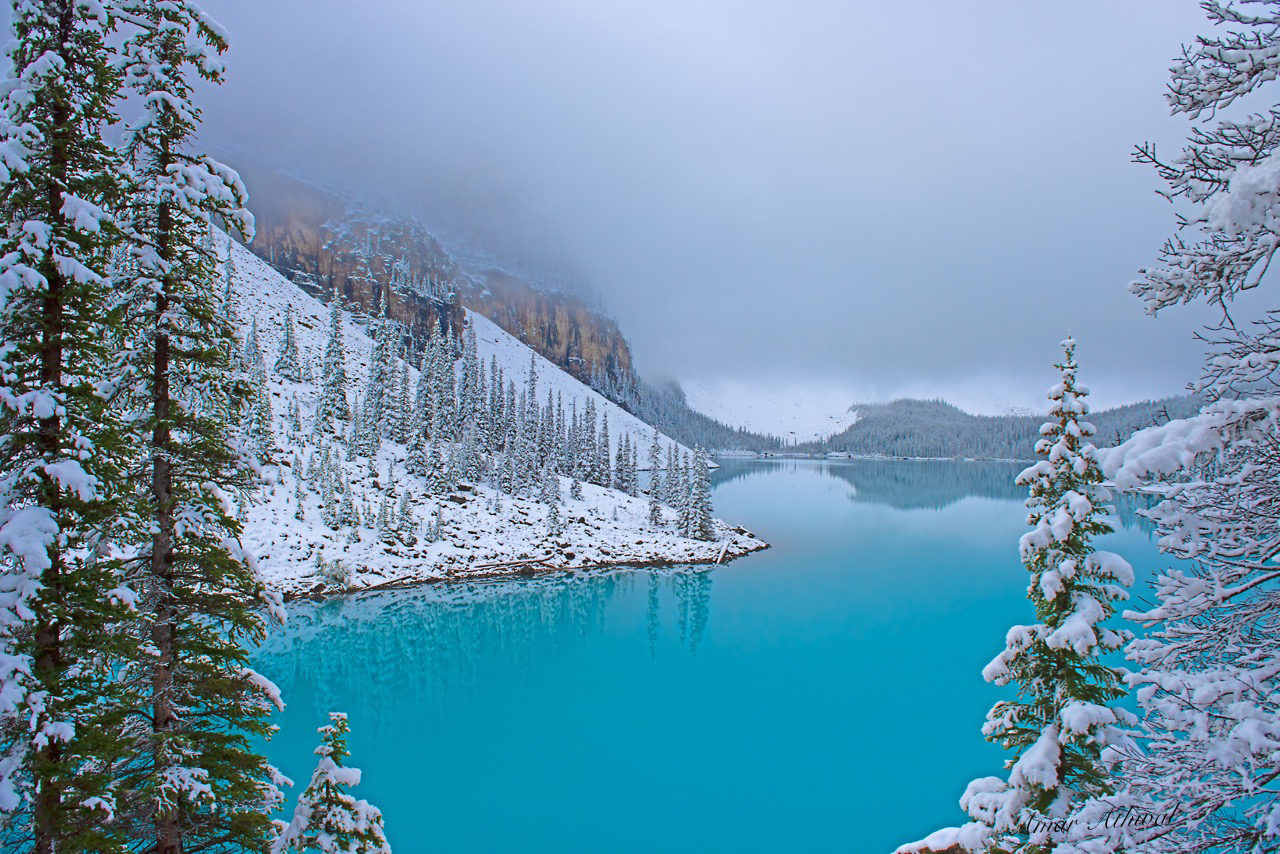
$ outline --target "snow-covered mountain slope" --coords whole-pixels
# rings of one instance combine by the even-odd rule
[[[818,440],[842,431],[856,422],[858,413],[851,411],[847,397],[842,393],[831,389],[800,386],[772,387],[736,381],[697,382],[681,383],[689,404],[693,409],[732,427],[744,427],[750,431],[779,437],[788,443]]]
[[[616,447],[624,432],[629,434],[631,443],[640,449],[640,468],[648,468],[648,452],[652,442],[653,428],[562,370],[541,356],[534,355],[540,401],[544,403],[549,388],[553,396],[562,395],[566,412],[574,403],[581,414],[590,399],[599,413],[607,414],[610,433]],[[487,366],[491,357],[495,356],[506,377],[515,381],[518,389],[528,379],[531,349],[483,316],[468,310],[465,315],[477,334],[478,350],[482,363]],[[669,446],[674,446],[687,453],[689,449],[660,433],[659,442],[663,461]]]
[[[297,287],[244,248],[232,242],[232,303],[245,341],[252,324],[266,365],[276,448],[273,463],[263,467],[265,486],[239,499],[244,543],[269,586],[293,594],[436,580],[483,577],[537,569],[565,569],[609,565],[654,565],[707,562],[739,556],[767,546],[752,534],[717,521],[713,541],[690,539],[676,532],[674,510],[663,507],[663,524],[648,522],[648,500],[583,482],[583,499],[566,498],[558,508],[561,530],[553,531],[550,506],[532,498],[506,496],[487,484],[464,484],[444,495],[431,495],[426,479],[406,471],[407,447],[385,440],[375,460],[354,457],[340,437],[310,431],[319,391],[317,382],[289,382],[270,370],[281,347],[286,313],[292,313],[301,362],[317,375],[328,336],[329,308]],[[567,409],[576,400],[580,413],[588,398],[608,417],[613,449],[625,431],[646,461],[653,430],[540,357],[535,357],[540,397],[560,394]],[[478,352],[487,367],[491,355],[517,385],[527,377],[532,351],[482,317],[470,315],[477,333]],[[327,455],[353,509],[354,523],[326,524],[316,479],[299,477]],[[346,312],[340,312],[350,388],[364,388],[375,344],[363,324]],[[393,538],[379,537],[374,519],[384,514],[390,499],[399,534]],[[568,496],[569,480],[561,477],[561,496]],[[663,451],[673,440],[662,436]]]
[[[260,345],[271,363],[282,339],[286,305],[293,310],[302,361],[318,371],[327,337],[328,307],[293,284],[241,245],[233,242],[235,277],[233,300],[246,335],[249,322],[256,320]],[[528,378],[531,354],[536,366],[539,403],[544,403],[547,392],[561,396],[566,413],[574,403],[581,414],[588,399],[594,401],[599,418],[607,417],[614,450],[625,432],[640,451],[640,468],[647,468],[653,428],[554,365],[486,318],[467,309],[466,318],[477,334],[478,353],[486,371],[493,356],[507,377],[521,389]],[[348,373],[356,389],[366,380],[373,346],[364,324],[357,322],[349,312],[343,312]],[[663,460],[668,447],[674,445],[684,453],[691,450],[663,434],[658,435]],[[410,377],[416,383],[418,371],[410,366]],[[292,393],[296,384],[282,382]]]

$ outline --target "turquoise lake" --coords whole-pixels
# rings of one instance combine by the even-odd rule
[[[352,763],[365,773],[354,793],[380,807],[396,854],[424,852],[883,852],[965,819],[956,802],[970,778],[1000,773],[1004,753],[979,734],[985,713],[1004,691],[981,680],[980,669],[1001,649],[1008,626],[1032,620],[1016,543],[1026,527],[1017,463],[724,460],[713,476],[716,515],[754,531],[773,548],[714,569],[597,572],[488,583],[442,585],[291,606],[289,625],[269,639],[254,664],[283,688],[288,708],[277,716],[281,731],[265,748],[270,759],[295,781],[288,808],[314,768],[315,730],[333,709],[350,714]],[[1119,531],[1098,542],[1134,563],[1140,585],[1169,561],[1158,554],[1148,525],[1126,512]]]

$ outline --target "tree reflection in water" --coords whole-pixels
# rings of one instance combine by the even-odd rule
[[[444,705],[472,689],[478,676],[510,668],[527,673],[536,658],[576,644],[605,628],[611,604],[648,585],[645,621],[650,653],[655,656],[662,633],[663,587],[675,612],[681,646],[693,655],[703,640],[710,615],[712,572],[704,566],[640,571],[634,569],[552,574],[521,580],[442,584],[290,603],[288,624],[270,635],[254,656],[255,666],[276,681],[290,700],[299,701],[307,694],[295,690],[301,683],[311,687],[317,712],[340,707],[353,690],[375,720],[390,720],[394,707],[406,703]]]

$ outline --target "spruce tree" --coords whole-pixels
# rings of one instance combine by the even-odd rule
[[[249,669],[246,648],[263,638],[262,601],[271,601],[237,541],[240,524],[228,515],[221,494],[248,487],[242,435],[219,413],[244,409],[249,388],[244,378],[230,373],[227,355],[233,332],[220,313],[214,285],[216,259],[206,239],[214,216],[249,237],[253,232],[242,183],[228,166],[188,152],[201,116],[191,97],[191,74],[220,83],[224,68],[219,55],[227,46],[221,28],[187,0],[121,0],[117,8],[131,24],[120,49],[124,75],[145,115],[128,127],[124,142],[133,181],[128,234],[136,264],[125,288],[129,302],[130,372],[138,381],[143,405],[133,421],[147,450],[135,513],[140,546],[131,566],[142,588],[144,638],[151,653],[120,674],[146,699],[146,723],[128,734],[136,759],[119,782],[131,836],[157,854],[234,847],[260,851],[272,830],[267,815],[278,804],[277,774],[249,745],[249,739],[270,734],[269,711],[281,703],[273,685]],[[202,408],[186,405],[192,390],[215,386],[228,398],[226,407]]]
[[[104,821],[118,805],[110,775],[124,748],[112,731],[129,696],[110,670],[112,660],[137,656],[134,644],[117,628],[130,616],[123,604],[134,599],[107,562],[95,559],[100,536],[120,509],[119,499],[127,490],[123,475],[125,434],[116,410],[106,403],[117,391],[118,370],[109,364],[103,343],[119,331],[103,327],[113,300],[107,259],[120,231],[105,210],[117,209],[122,193],[117,160],[100,136],[120,84],[107,53],[109,21],[99,4],[52,0],[13,6],[13,39],[0,104],[0,435],[0,725],[0,825],[29,828],[33,851],[116,851],[122,843],[118,830]]]
[[[407,489],[401,496],[397,514],[396,529],[402,543],[412,546],[414,539],[413,531],[416,526],[416,522],[410,506],[411,498]]]
[[[608,415],[606,411],[603,415],[602,425],[598,442],[596,447],[597,453],[594,465],[594,482],[604,487],[608,488],[612,486],[612,467],[608,419]]]
[[[302,484],[301,480],[295,480],[295,503],[294,518],[299,521],[305,521],[305,494],[302,488]]]
[[[658,526],[664,521],[661,506],[661,475],[660,471],[661,459],[661,452],[659,440],[659,432],[655,426],[648,455],[649,473],[649,502],[648,519],[651,524]]]
[[[224,292],[222,302],[222,315],[228,324],[234,326],[236,321],[233,303],[233,289],[236,269],[234,259],[233,237],[227,235],[225,261],[223,266],[224,278]]]
[[[454,361],[451,354],[449,342],[441,335],[436,343],[432,368],[432,420],[431,427],[432,437],[437,441],[453,441],[457,435],[457,403],[455,389]]]
[[[405,444],[409,441],[416,420],[414,416],[411,398],[411,388],[407,361],[402,361],[395,408],[395,417],[391,426],[391,437],[396,443]]]
[[[424,475],[428,472],[428,455],[425,437],[418,431],[410,440],[408,455],[405,463],[406,471],[411,474]]]
[[[631,443],[629,447],[630,451],[628,462],[628,494],[634,497],[638,497],[639,493],[639,479],[638,474],[639,456],[638,443]]]
[[[558,536],[562,533],[563,524],[558,502],[550,502],[547,515],[547,535],[549,538]]]
[[[322,386],[315,415],[315,430],[331,431],[333,419],[346,420],[352,416],[347,396],[347,379],[345,367],[345,350],[340,313],[338,307],[338,298],[336,292],[331,295],[329,334],[323,359],[321,380]]]
[[[427,490],[430,495],[442,495],[446,493],[452,488],[449,482],[449,475],[443,453],[439,444],[432,443],[428,452],[428,463],[429,469],[427,477]]]
[[[1052,830],[1045,820],[1065,821],[1090,800],[1111,794],[1116,786],[1103,762],[1104,749],[1125,739],[1117,725],[1129,716],[1111,705],[1126,693],[1121,680],[1123,671],[1100,662],[1099,657],[1117,651],[1133,635],[1100,625],[1114,614],[1114,601],[1125,599],[1134,575],[1128,563],[1113,553],[1094,550],[1091,540],[1112,530],[1097,452],[1089,440],[1095,428],[1083,418],[1088,414],[1087,390],[1076,383],[1075,341],[1064,340],[1065,358],[1058,366],[1062,380],[1050,389],[1051,410],[1035,451],[1044,458],[1018,475],[1018,483],[1029,486],[1028,521],[1033,529],[1021,538],[1020,553],[1030,575],[1027,594],[1035,608],[1037,624],[1013,627],[1006,636],[1006,647],[983,671],[984,678],[999,685],[1017,684],[1019,697],[994,705],[982,730],[986,738],[1014,752],[1007,780],[989,776],[971,783],[962,803],[975,821],[961,828],[961,840],[971,849],[1031,854],[1053,851],[1067,838],[1064,831]]]
[[[676,446],[673,444],[668,446],[667,450],[662,489],[663,502],[672,507],[677,506],[678,482]]]
[[[687,534],[694,538],[704,540],[713,540],[715,535],[712,513],[709,464],[705,453],[699,447],[694,453],[691,469],[688,504],[688,523]]]
[[[624,432],[619,440],[616,458],[613,465],[612,487],[625,493],[629,490],[628,483],[628,465],[630,457],[629,444],[629,434]]]
[[[330,716],[330,724],[319,728],[323,743],[314,752],[321,757],[306,789],[300,797],[291,821],[281,829],[271,848],[272,853],[320,851],[324,854],[392,854],[385,836],[381,812],[365,801],[353,798],[346,790],[360,783],[361,771],[343,764],[349,756],[346,740],[349,727],[346,714],[333,712]]]
[[[548,504],[559,504],[562,500],[560,489],[559,478],[550,466],[544,466],[540,479],[540,486],[539,501]]]
[[[375,344],[372,353],[364,398],[355,434],[354,450],[361,456],[372,458],[377,457],[384,429],[384,419],[388,412],[390,399],[386,393],[393,375],[389,339],[389,324],[384,314],[374,336]]]
[[[390,542],[394,540],[394,532],[390,520],[393,509],[390,493],[385,491],[376,520],[375,529],[378,539],[383,542]]]
[[[678,514],[678,526],[682,535],[689,536],[692,529],[692,520],[690,496],[691,479],[690,460],[687,452],[681,455],[681,459],[677,467],[676,487],[673,505]]]
[[[288,304],[284,321],[281,347],[273,367],[276,374],[285,379],[295,382],[301,382],[303,378],[300,357],[296,341],[296,335],[292,315],[292,307]]]
[[[265,461],[270,459],[276,447],[273,414],[264,368],[259,366],[253,370],[250,378],[251,388],[247,406],[248,420],[246,424],[246,436],[252,450],[259,459]]]
[[[1145,635],[1126,650],[1139,669],[1129,679],[1142,707],[1142,753],[1128,757],[1123,772],[1128,792],[1177,807],[1189,819],[1154,831],[1145,849],[1156,853],[1276,850],[1280,795],[1276,763],[1280,737],[1280,582],[1276,564],[1277,508],[1280,502],[1280,404],[1277,393],[1280,317],[1264,295],[1275,282],[1276,221],[1280,206],[1275,176],[1280,157],[1280,116],[1275,69],[1280,43],[1280,7],[1274,2],[1199,2],[1211,25],[1178,52],[1164,94],[1172,113],[1188,121],[1186,142],[1171,157],[1161,160],[1154,143],[1142,146],[1136,159],[1153,166],[1163,185],[1160,193],[1175,202],[1177,230],[1130,287],[1153,316],[1180,305],[1204,303],[1215,317],[1195,390],[1210,402],[1196,415],[1145,429],[1106,455],[1106,472],[1122,488],[1139,490],[1162,499],[1149,510],[1162,551],[1185,561],[1159,575],[1152,600],[1125,616],[1146,626]]]
[[[256,316],[251,321],[244,348],[244,362],[250,370],[265,368],[265,360],[263,356],[257,328]]]

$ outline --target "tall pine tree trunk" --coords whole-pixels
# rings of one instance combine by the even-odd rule
[[[62,384],[64,315],[62,302],[65,282],[51,247],[46,253],[42,273],[47,283],[41,309],[40,377],[42,389],[59,389]],[[35,800],[33,806],[34,851],[38,854],[54,854],[61,793],[56,769],[62,760],[62,743],[51,737],[37,752]],[[64,102],[58,102],[51,112],[54,135],[45,195],[47,222],[57,221],[62,207],[62,189],[67,182],[70,111]],[[58,617],[42,604],[36,608],[34,665],[40,685],[51,686],[59,681],[59,672],[64,666]],[[57,603],[62,597],[63,554],[56,538],[48,549],[50,563],[41,578],[44,588],[40,603]],[[61,443],[61,419],[56,410],[48,417],[40,420],[36,442],[41,455],[47,461],[58,459]],[[60,0],[58,15],[59,56],[73,74],[73,60],[66,48],[71,39],[74,9],[71,0]],[[47,474],[42,474],[42,502],[57,519],[61,513],[60,484]],[[46,700],[51,705],[58,701],[55,695]]]
[[[165,328],[170,299],[170,282],[167,274],[155,299],[156,316],[155,353],[152,381],[152,403],[154,422],[152,441],[153,467],[151,489],[155,527],[152,540],[151,570],[158,594],[151,636],[156,656],[152,679],[153,721],[156,770],[159,774],[168,763],[166,736],[179,723],[173,704],[173,678],[176,620],[172,599],[174,552],[174,530],[171,461],[169,455],[171,402],[170,375],[170,340]],[[156,818],[156,854],[180,854],[182,846],[177,809],[158,811]],[[167,203],[159,207],[157,222],[157,254],[168,263],[172,252],[169,237],[173,226]],[[166,169],[170,161],[166,144],[160,165],[161,170]]]

